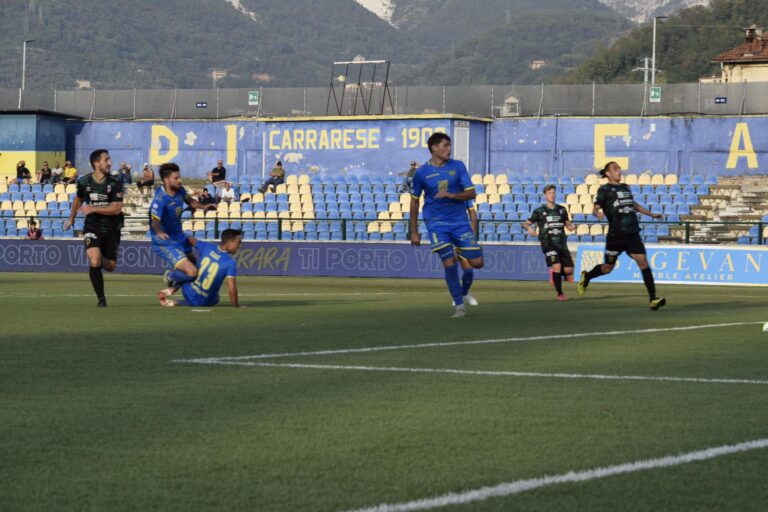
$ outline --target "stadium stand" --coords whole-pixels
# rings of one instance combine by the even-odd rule
[[[227,227],[242,229],[246,240],[408,241],[409,193],[399,193],[397,177],[321,177],[304,174],[288,176],[285,184],[279,185],[274,193],[260,194],[258,181],[245,177],[235,184],[237,202],[219,204],[216,211],[183,213],[184,229],[203,239],[214,239]],[[768,209],[761,210],[767,202],[765,183],[735,179],[667,174],[628,174],[623,177],[638,202],[665,214],[664,220],[644,224],[645,241],[755,244],[765,243],[768,227]],[[495,174],[473,174],[471,178],[477,189],[476,206],[481,223],[480,240],[486,242],[537,242],[519,226],[531,211],[541,204],[541,191],[548,180],[543,176]],[[75,185],[17,185],[0,182],[0,236],[24,237],[30,218],[38,219],[46,238],[72,236],[62,231],[75,195]],[[592,203],[601,182],[595,174],[584,177],[563,177],[556,181],[558,188],[557,202],[566,206],[579,230],[570,237],[573,242],[603,241],[606,232],[605,225],[592,215]],[[128,214],[124,236],[138,238],[146,237],[148,197],[129,185],[126,192],[126,208]],[[78,217],[74,230],[82,230],[82,218]],[[420,222],[420,232],[427,233]]]

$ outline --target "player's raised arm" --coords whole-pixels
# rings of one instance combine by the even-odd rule
[[[194,209],[205,209],[209,210],[218,208],[214,204],[204,205],[190,195],[186,195],[184,199],[185,203]]]

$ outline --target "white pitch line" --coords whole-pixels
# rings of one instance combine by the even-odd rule
[[[243,361],[213,360],[196,360],[189,363],[202,364],[280,368],[356,371],[441,374],[485,376],[534,377],[546,378],[600,380],[676,382],[695,383],[768,385],[768,380],[758,380],[715,378],[673,377],[663,376],[647,376],[586,374],[503,371],[492,371],[428,368],[384,367],[379,367],[352,365],[333,365],[290,363],[263,363]]]
[[[617,331],[561,334],[526,337],[516,337],[496,339],[476,340],[448,342],[436,342],[417,344],[379,346],[359,348],[280,353],[270,353],[254,355],[189,359],[182,359],[171,361],[180,363],[189,362],[236,361],[311,356],[362,353],[411,349],[417,349],[472,345],[494,344],[514,342],[543,341],[561,339],[573,339],[603,336],[614,336],[657,333],[662,332],[676,332],[728,327],[763,324],[765,322],[748,322],[713,324],[698,325],[690,326]]]
[[[402,503],[382,504],[367,508],[357,509],[353,512],[404,512],[430,509],[452,505],[459,505],[488,500],[492,498],[510,496],[532,490],[559,484],[585,482],[612,476],[675,466],[712,459],[723,456],[768,448],[768,438],[735,444],[727,445],[681,454],[637,461],[618,465],[575,472],[571,471],[562,474],[524,480],[519,480],[457,493],[450,493],[440,496]]]

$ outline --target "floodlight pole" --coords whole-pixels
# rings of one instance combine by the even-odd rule
[[[652,50],[651,79],[651,86],[655,86],[656,62],[656,44],[657,24],[657,20],[662,19],[667,19],[669,16],[655,16],[653,22]]]
[[[22,103],[22,98],[25,90],[26,76],[26,60],[27,44],[35,41],[32,39],[28,39],[23,41],[22,62],[21,87],[19,97],[19,101],[18,108],[21,109]]]

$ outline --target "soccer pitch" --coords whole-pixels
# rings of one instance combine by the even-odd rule
[[[0,510],[261,510],[266,511],[427,510],[496,511],[519,510],[765,510],[768,505],[768,334],[761,331],[768,314],[764,288],[657,286],[669,305],[657,313],[649,311],[644,286],[593,283],[582,298],[566,283],[567,302],[557,302],[547,282],[476,282],[472,292],[480,302],[464,319],[449,319],[452,309],[444,281],[298,278],[238,278],[243,310],[221,305],[211,309],[159,308],[153,294],[163,285],[158,276],[107,275],[107,309],[98,309],[86,274],[17,274],[0,274],[0,309],[4,320],[0,341]]]

